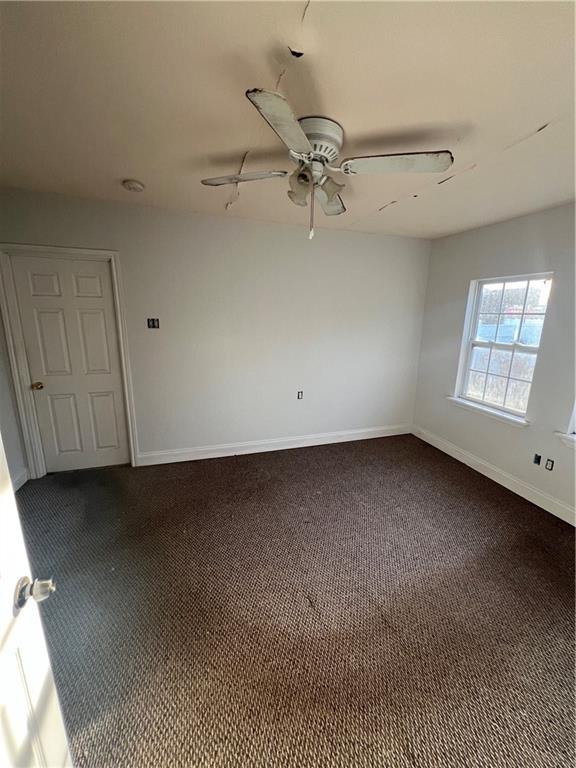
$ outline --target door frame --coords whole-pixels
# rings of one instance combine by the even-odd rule
[[[115,328],[118,338],[123,394],[126,415],[130,460],[133,467],[137,453],[137,438],[133,390],[128,348],[126,324],[123,309],[124,300],[119,255],[118,251],[70,247],[0,243],[0,309],[4,325],[9,358],[30,479],[42,477],[47,471],[34,399],[30,385],[32,381],[26,352],[12,265],[12,258],[29,255],[56,259],[104,261],[109,263],[111,278],[115,316]]]

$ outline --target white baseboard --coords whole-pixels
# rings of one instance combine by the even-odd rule
[[[574,526],[576,522],[576,514],[574,509],[568,504],[544,492],[532,485],[500,469],[494,465],[460,448],[456,445],[424,429],[414,426],[411,432],[416,436],[500,484],[515,493]]]
[[[386,427],[376,427],[299,436],[203,446],[193,448],[147,452],[138,452],[136,459],[136,466],[150,465],[164,463],[188,461],[262,452],[290,449],[325,444],[368,439],[411,433],[410,425],[395,425]]]
[[[12,481],[14,493],[18,490],[28,481],[29,477],[29,472],[25,467]]]

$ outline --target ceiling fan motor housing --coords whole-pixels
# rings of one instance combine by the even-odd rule
[[[326,165],[332,165],[337,161],[343,142],[344,135],[342,127],[335,121],[322,117],[306,117],[298,120],[301,127],[311,144],[316,158]]]

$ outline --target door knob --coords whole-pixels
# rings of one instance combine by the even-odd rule
[[[37,602],[41,602],[47,599],[56,589],[56,585],[53,579],[34,579],[34,581],[25,576],[19,579],[16,585],[14,600],[14,608],[17,613],[26,603],[31,596]]]
[[[44,386],[43,382],[39,381],[38,381],[31,383],[31,389],[34,390],[41,390],[45,387]]]

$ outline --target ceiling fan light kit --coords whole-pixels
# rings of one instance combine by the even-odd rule
[[[280,94],[259,89],[253,89],[246,92],[247,97],[286,146],[289,158],[298,165],[296,170],[290,175],[288,197],[294,204],[305,207],[310,196],[310,217],[309,238],[314,236],[314,201],[318,201],[326,216],[339,215],[347,211],[340,193],[346,185],[337,183],[328,173],[341,173],[346,176],[373,173],[440,173],[446,171],[453,163],[452,153],[447,150],[368,156],[345,159],[337,166],[344,139],[343,127],[334,120],[319,116],[305,117],[297,120],[287,100]],[[287,171],[255,171],[236,175],[204,179],[202,183],[209,186],[216,186],[288,176]]]

